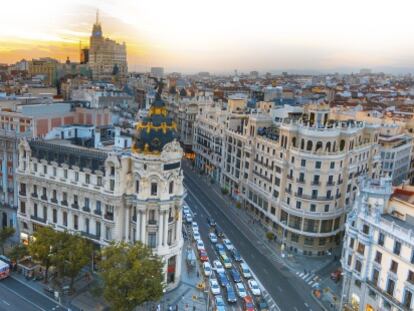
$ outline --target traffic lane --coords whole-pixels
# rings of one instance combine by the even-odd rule
[[[46,310],[39,306],[35,306],[35,305],[23,299],[21,295],[12,291],[8,287],[3,284],[4,280],[0,281],[0,311],[18,311],[22,310],[26,311],[35,311]]]
[[[206,236],[203,239],[209,258],[210,264],[216,259],[220,261],[220,255],[216,249],[214,244],[210,240],[208,235],[210,232],[210,227],[207,221],[207,217],[211,217],[208,212],[205,212],[201,206],[198,203],[192,193],[188,193],[190,194],[186,197],[187,202],[191,203],[190,208],[192,207],[195,212],[195,218],[199,226],[199,231],[201,236]],[[241,274],[240,268],[238,263],[234,261],[229,251],[225,248],[225,252],[227,256],[231,261],[234,268]],[[232,278],[228,269],[224,269],[228,280],[236,293],[236,285]],[[251,292],[246,279],[241,276],[242,283],[250,296],[255,297]],[[242,300],[238,297],[237,305],[240,311],[242,307]],[[227,303],[227,305],[233,309],[236,305]],[[225,291],[222,286],[222,294],[224,299],[226,298],[224,294]],[[205,221],[201,220],[197,221],[197,217],[201,216]],[[219,243],[223,243],[222,239],[218,238]],[[229,240],[233,243],[231,239]]]
[[[284,275],[283,271],[274,266],[272,262],[260,252],[257,248],[240,230],[243,224],[238,223],[238,219],[229,219],[227,215],[217,206],[219,199],[213,197],[218,196],[214,193],[207,194],[205,190],[197,183],[196,178],[185,172],[185,183],[188,187],[189,192],[197,193],[197,197],[202,205],[215,217],[216,221],[234,243],[246,261],[253,270],[272,297],[274,298],[282,310],[309,310],[309,306],[314,310],[318,310],[321,308],[315,304],[309,293],[304,301],[303,291],[299,292],[296,285],[291,284],[292,277]],[[267,269],[272,269],[274,273],[270,273]]]
[[[39,293],[31,288],[16,280],[12,277],[9,277],[1,281],[1,283],[10,290],[17,294],[21,296],[23,300],[30,302],[35,307],[37,307],[43,310],[49,310],[62,311],[67,309],[60,307],[58,303],[51,298],[50,299]]]
[[[199,232],[204,244],[206,251],[208,255],[210,264],[212,265],[214,260],[220,260],[219,255],[215,249],[215,245],[209,240],[210,227],[207,221],[208,216],[198,205],[192,196],[187,196],[186,201],[193,213],[193,218],[197,223],[199,228]],[[232,310],[241,310],[242,306],[239,298],[237,304],[229,304],[226,300],[225,288],[221,287],[221,294],[228,308]],[[228,271],[226,271],[227,278],[232,284],[235,291],[235,286],[230,277]],[[187,229],[192,232],[191,224]],[[206,282],[208,282],[208,278],[205,277]],[[216,277],[217,279],[217,275],[213,272]],[[193,238],[191,233],[192,240]],[[203,271],[200,272],[203,273]]]

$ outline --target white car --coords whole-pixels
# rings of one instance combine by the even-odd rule
[[[240,264],[240,268],[241,274],[242,274],[244,278],[248,279],[252,277],[250,270],[246,263],[242,263]]]
[[[248,281],[248,285],[251,291],[254,296],[259,296],[261,295],[261,291],[258,284],[255,280],[251,279],[249,280]]]
[[[247,296],[247,293],[245,288],[243,284],[241,283],[236,283],[236,289],[237,293],[240,298],[243,298]]]
[[[190,214],[190,210],[189,206],[185,205],[182,210],[185,215]]]
[[[218,241],[217,236],[213,233],[209,233],[209,238],[211,242],[211,243],[216,244]]]
[[[197,222],[193,221],[192,223],[192,227],[193,231],[199,231],[199,228]]]
[[[211,280],[210,278],[210,289],[213,295],[219,295],[221,292],[220,287],[217,281],[217,280],[212,278]]]
[[[207,260],[207,262],[204,262],[203,265],[204,275],[207,277],[211,276],[212,272],[212,269],[210,264]]]
[[[219,260],[214,260],[213,263],[213,269],[218,273],[225,273],[225,270],[222,264]]]
[[[194,232],[193,234],[194,240],[201,240],[201,236],[200,236],[199,232]]]
[[[193,219],[191,215],[189,214],[187,214],[186,217],[186,222],[189,223],[187,224],[192,223]]]
[[[228,251],[230,251],[234,249],[234,247],[230,240],[228,239],[223,239],[223,242]]]
[[[197,248],[198,250],[205,249],[205,248],[204,244],[202,240],[198,240],[196,241],[197,245]]]

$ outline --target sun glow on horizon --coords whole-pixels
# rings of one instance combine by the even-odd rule
[[[346,2],[338,1],[329,5],[323,0],[308,1],[294,0],[289,2],[260,0],[255,2],[230,0],[226,1],[212,0],[207,3],[184,0],[169,1],[97,0],[62,0],[58,3],[49,0],[15,0],[2,3],[3,12],[7,12],[0,21],[0,62],[12,63],[23,58],[28,59],[47,56],[54,57],[62,61],[68,56],[76,62],[79,58],[79,41],[83,47],[89,45],[89,37],[95,18],[95,12],[99,7],[104,35],[119,42],[126,42],[130,70],[142,69],[157,65],[163,66],[170,70],[195,71],[202,70],[219,71],[229,71],[236,68],[243,70],[254,69],[263,70],[286,69],[328,69],[351,67],[414,67],[414,43],[409,38],[413,37],[414,21],[411,16],[414,6],[412,1],[397,0],[391,5],[385,1],[365,1],[351,0]]]

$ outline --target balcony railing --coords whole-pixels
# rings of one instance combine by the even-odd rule
[[[327,184],[327,186],[335,186],[335,182],[333,181],[328,181]]]
[[[62,206],[68,206],[68,204],[67,200],[62,200],[61,203]]]
[[[21,191],[20,189],[19,194],[21,196],[26,196],[26,191]]]
[[[104,217],[105,219],[113,221],[114,219],[114,218],[113,214],[105,214]]]
[[[157,221],[155,220],[148,220],[148,225],[156,225],[157,223]]]
[[[90,212],[90,207],[88,206],[83,206],[82,210],[86,212]]]
[[[37,198],[38,196],[38,194],[37,193],[33,193],[31,194],[33,198]]]
[[[75,209],[79,209],[79,206],[77,202],[73,203],[72,203],[71,207]]]
[[[94,214],[98,215],[102,215],[102,211],[99,209],[100,210],[95,209],[94,212]]]
[[[90,232],[81,231],[81,235],[84,237],[91,239],[98,240],[100,240],[100,235],[90,233]]]
[[[46,195],[42,195],[41,198],[41,200],[46,201],[47,201],[47,196]]]
[[[53,198],[52,197],[51,202],[57,204],[58,202],[57,198]]]
[[[29,217],[33,220],[40,222],[46,223],[46,218],[42,218],[34,215],[32,215]]]

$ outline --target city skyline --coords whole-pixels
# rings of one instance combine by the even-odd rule
[[[24,58],[53,57],[63,61],[68,56],[74,61],[79,61],[79,44],[89,46],[89,38],[97,9],[99,8],[104,35],[127,44],[128,61],[130,70],[147,70],[153,66],[163,66],[168,71],[196,72],[205,70],[215,73],[256,70],[273,72],[287,70],[306,72],[349,72],[366,67],[396,73],[413,71],[414,44],[410,40],[414,27],[409,15],[414,5],[407,1],[397,1],[398,5],[387,6],[385,1],[347,2],[347,7],[325,6],[322,1],[311,2],[297,1],[290,3],[274,3],[262,0],[253,7],[250,2],[244,1],[220,3],[214,0],[207,5],[182,0],[172,3],[123,1],[121,6],[112,0],[87,0],[61,1],[60,6],[54,6],[51,1],[43,0],[34,3],[24,0],[18,0],[3,4],[4,11],[9,12],[0,22],[0,63],[12,63]]]

